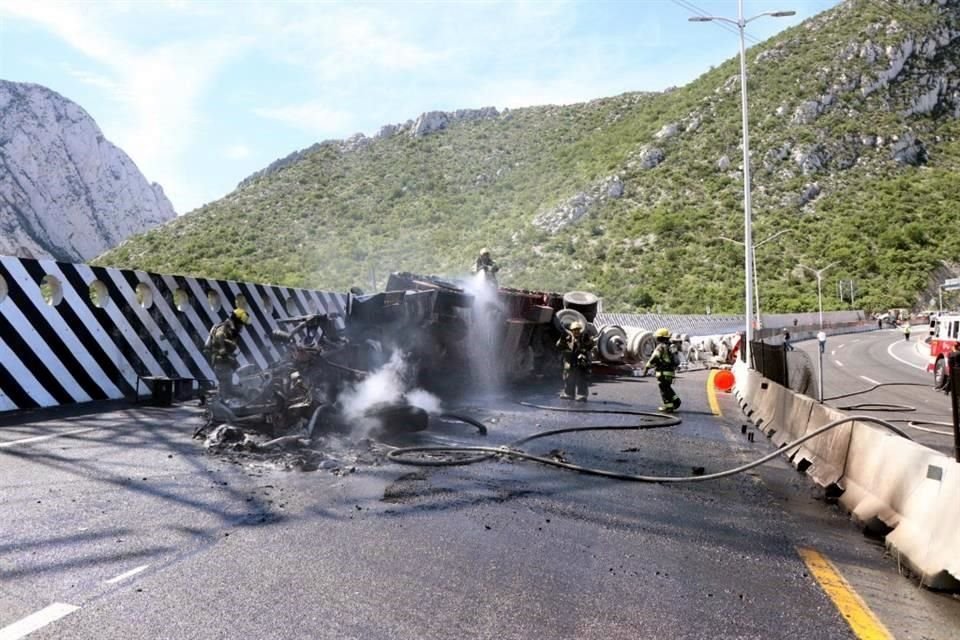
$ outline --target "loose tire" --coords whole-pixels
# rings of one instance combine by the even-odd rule
[[[947,371],[947,364],[945,358],[941,358],[936,361],[934,372],[934,384],[937,389],[944,389],[948,388],[949,382],[949,375]]]

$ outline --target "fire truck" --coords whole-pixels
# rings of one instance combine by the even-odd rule
[[[943,389],[947,388],[950,374],[947,356],[957,348],[960,341],[960,313],[952,313],[930,318],[930,335],[929,342],[931,357],[926,371],[932,372],[934,376],[934,383],[937,388]]]

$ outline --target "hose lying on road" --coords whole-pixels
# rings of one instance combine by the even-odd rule
[[[528,460],[585,474],[627,481],[650,483],[677,483],[700,482],[718,479],[742,473],[767,462],[807,441],[843,424],[854,421],[875,423],[905,438],[910,439],[903,431],[886,421],[869,416],[851,416],[833,421],[800,438],[784,444],[771,453],[749,463],[712,474],[688,476],[654,476],[627,474],[579,465],[552,458],[530,454],[518,449],[520,445],[537,439],[565,433],[620,430],[641,430],[674,426],[681,423],[680,418],[660,413],[643,411],[574,409],[537,405],[521,402],[525,406],[549,410],[583,413],[608,413],[644,416],[660,419],[656,422],[631,425],[572,427],[539,432],[499,447],[437,445],[405,447],[393,449],[387,454],[387,458],[397,463],[418,466],[458,466],[476,463],[499,456]],[[403,457],[416,454],[427,455],[451,454],[459,457],[453,459],[412,459]]]
[[[883,412],[887,411],[892,412],[896,411],[903,412],[911,412],[916,411],[916,407],[908,405],[889,403],[860,403],[849,405],[836,407],[840,410],[863,410]]]
[[[936,425],[948,427],[953,427],[952,423],[936,421],[909,421],[907,426],[914,429],[925,432],[939,435],[947,437],[954,437],[954,433],[952,431],[948,431],[919,426],[920,425]]]
[[[920,386],[929,388],[929,385],[921,383],[905,382],[895,382],[891,383],[878,383],[871,387],[861,390],[835,396],[824,398],[824,402],[850,397],[867,393],[881,387],[890,386]]]
[[[915,406],[885,403],[862,403],[846,406],[839,406],[838,409],[845,410],[899,411],[906,412],[917,411]],[[953,432],[923,427],[918,425],[933,425],[951,427],[952,423],[933,421],[907,420],[895,420],[899,422],[906,422],[908,427],[921,431],[947,437],[953,437]],[[835,400],[863,394],[884,386],[913,386],[930,387],[924,383],[901,382],[894,383],[879,383],[869,388],[863,390],[826,398],[825,401]]]

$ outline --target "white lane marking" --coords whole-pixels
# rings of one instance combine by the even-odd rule
[[[902,363],[914,368],[922,371],[926,371],[926,366],[922,366],[914,364],[895,355],[892,350],[894,345],[901,343],[899,342],[894,342],[889,345],[887,351],[889,356],[894,359]]]
[[[54,603],[12,624],[0,629],[0,640],[18,640],[39,629],[79,609],[80,607],[64,603]]]
[[[831,356],[835,356],[837,351],[835,350],[837,349],[834,349],[830,351],[831,355]]]
[[[834,361],[837,367],[843,367],[844,366],[842,362],[836,360]]]
[[[147,569],[151,565],[147,564],[135,568],[131,570],[105,581],[108,584],[113,584],[121,581],[131,577]]]
[[[840,344],[838,347],[838,349],[842,349],[847,345],[845,344]]]
[[[873,379],[866,376],[860,375],[859,377],[873,384],[879,385],[881,383]]]
[[[47,440],[55,438],[87,432],[95,430],[95,428],[85,428],[65,432],[63,433],[53,434],[28,438],[4,443],[0,443],[0,448],[10,447],[21,444],[25,444]]]

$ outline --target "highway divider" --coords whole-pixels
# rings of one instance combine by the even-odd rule
[[[858,425],[862,427],[874,427],[854,422],[847,422],[827,432],[804,443],[794,457],[799,469],[805,463],[810,465],[804,469],[821,487],[829,487],[837,484],[844,474],[851,438]],[[812,405],[807,424],[806,434],[825,424],[844,418],[845,413],[811,401]]]
[[[923,587],[960,591],[960,464],[946,456],[875,425],[851,420],[786,452],[795,467],[807,474],[820,486],[841,492],[840,503],[867,531],[884,535],[887,547],[902,566],[908,567],[918,576]],[[739,361],[733,368],[736,380],[735,393],[748,416],[778,447],[848,415],[765,379]]]

